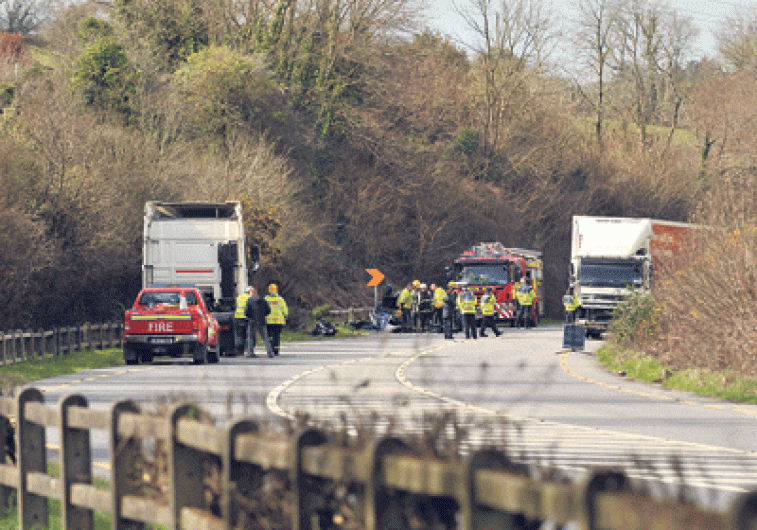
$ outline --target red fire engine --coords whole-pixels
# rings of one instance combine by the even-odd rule
[[[496,317],[499,322],[508,322],[514,326],[517,313],[517,305],[515,301],[515,294],[523,277],[534,286],[537,296],[533,304],[532,322],[537,325],[540,316],[544,314],[543,295],[543,265],[540,252],[516,248],[508,248],[499,243],[481,243],[466,250],[455,260],[453,279],[456,283],[458,292],[470,286],[479,301],[487,287],[491,287],[496,299]]]

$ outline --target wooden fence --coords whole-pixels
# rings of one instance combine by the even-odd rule
[[[0,332],[0,364],[4,365],[24,361],[31,357],[50,357],[81,350],[121,347],[123,336],[123,322],[93,324],[87,323],[77,326],[56,328],[50,331],[26,331]]]
[[[16,423],[17,455],[0,464],[0,501],[7,506],[15,493],[21,529],[48,524],[48,499],[60,499],[63,529],[92,529],[95,510],[110,514],[113,529],[142,529],[153,523],[168,529],[290,528],[298,530],[445,528],[471,530],[497,530],[537,528],[540,521],[551,521],[558,528],[572,522],[582,529],[661,529],[672,530],[751,529],[757,526],[757,493],[743,495],[728,512],[715,512],[670,500],[659,500],[634,491],[623,471],[596,469],[578,483],[533,478],[527,469],[511,463],[506,454],[493,449],[481,450],[463,460],[442,460],[418,453],[401,438],[387,437],[368,441],[359,448],[336,442],[338,435],[309,427],[288,435],[267,435],[252,418],[238,419],[221,428],[203,420],[208,415],[194,404],[174,404],[162,416],[142,412],[134,401],[115,401],[107,411],[91,410],[83,395],[69,394],[53,407],[45,404],[42,392],[28,387],[14,397],[0,397],[0,440],[4,439],[14,418]],[[108,487],[93,485],[92,430],[106,431],[109,442],[110,483]],[[60,428],[59,477],[49,476],[46,428]],[[285,523],[263,522],[261,517],[285,513]],[[152,469],[145,466],[150,446],[157,449]],[[280,506],[275,504],[276,479],[282,484]]]

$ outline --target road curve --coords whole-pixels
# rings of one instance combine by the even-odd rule
[[[566,475],[576,476],[590,466],[621,466],[633,478],[659,494],[684,493],[704,504],[722,506],[737,494],[757,487],[757,431],[755,406],[726,403],[624,379],[599,367],[592,352],[600,343],[589,341],[587,353],[566,353],[561,350],[561,327],[555,326],[527,330],[506,328],[502,337],[447,341],[437,334],[374,334],[366,337],[284,344],[280,358],[223,358],[218,365],[195,366],[181,362],[94,370],[35,382],[51,403],[72,392],[86,396],[92,408],[105,409],[116,399],[132,399],[145,407],[180,398],[195,399],[221,423],[233,416],[272,413],[283,418],[301,414],[357,432],[364,428],[382,432],[402,431],[420,436],[432,431],[455,442],[464,452],[480,445],[495,445],[508,451],[514,459],[551,467]],[[103,442],[93,436],[94,446]]]

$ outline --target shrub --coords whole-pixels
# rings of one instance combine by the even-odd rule
[[[610,328],[614,342],[623,347],[646,344],[659,330],[659,316],[661,309],[653,295],[634,290],[615,310]]]

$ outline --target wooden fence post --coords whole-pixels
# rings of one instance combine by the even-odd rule
[[[71,504],[71,489],[73,485],[78,483],[91,484],[92,478],[90,434],[88,429],[70,428],[68,424],[69,410],[73,407],[87,408],[88,404],[87,400],[83,395],[72,394],[61,400],[59,406],[60,436],[61,493],[61,513],[62,525],[64,529],[77,529],[88,530],[93,528],[93,510],[77,507]]]
[[[17,352],[16,360],[25,360],[25,343],[24,334],[23,330],[18,329],[16,334],[19,344],[19,349]]]
[[[181,510],[186,507],[203,507],[204,501],[203,478],[204,474],[203,463],[203,453],[195,448],[189,447],[179,442],[177,435],[178,421],[189,414],[203,414],[196,405],[184,404],[176,404],[170,414],[167,421],[170,422],[168,445],[168,476],[171,481],[169,500],[172,522],[170,530],[181,528]]]
[[[223,450],[222,461],[221,496],[221,514],[227,530],[244,526],[240,518],[240,509],[236,496],[249,494],[256,474],[251,464],[237,461],[235,456],[236,440],[239,436],[257,433],[259,428],[254,420],[242,419],[232,422],[225,430],[225,446]]]
[[[18,455],[18,448],[15,442],[15,438],[11,423],[11,418],[4,415],[0,417],[0,444],[2,444],[3,451],[0,457],[0,463],[4,465],[15,465]],[[11,508],[14,489],[5,485],[0,485],[0,509]],[[12,458],[8,453],[12,451]],[[10,398],[0,398],[1,399],[10,399]]]
[[[326,434],[319,429],[307,429],[299,433],[293,446],[294,458],[290,461],[294,463],[292,480],[294,492],[293,530],[312,530],[321,528],[321,524],[313,525],[312,520],[317,514],[318,509],[322,507],[322,496],[320,492],[308,487],[302,468],[302,451],[307,447],[325,444],[327,440]]]
[[[388,455],[408,453],[409,449],[405,442],[398,438],[387,436],[376,441],[371,448],[370,459],[370,478],[365,490],[365,530],[380,530],[386,528],[408,528],[409,525],[403,510],[399,509],[395,501],[394,495],[390,495],[384,487],[383,458]]]
[[[20,392],[17,399],[18,473],[18,500],[19,528],[24,529],[33,528],[39,526],[48,527],[48,499],[29,492],[27,486],[27,473],[34,472],[47,473],[46,442],[45,427],[26,420],[26,414],[25,407],[26,403],[35,402],[44,403],[43,394],[35,388],[26,388]]]
[[[138,414],[140,410],[137,404],[130,400],[123,400],[113,403],[110,412],[110,442],[109,453],[111,472],[111,513],[113,530],[134,529],[143,529],[147,527],[142,523],[122,518],[122,498],[127,495],[141,495],[139,489],[142,482],[141,469],[139,464],[141,445],[141,440],[135,437],[120,435],[118,430],[119,416],[124,413],[131,413]]]
[[[483,449],[472,454],[465,462],[465,476],[466,480],[464,484],[466,490],[459,500],[462,519],[462,530],[475,530],[489,528],[517,528],[515,515],[487,509],[479,506],[477,499],[476,480],[476,473],[482,469],[502,471],[512,467],[507,456],[503,453],[494,449]]]

